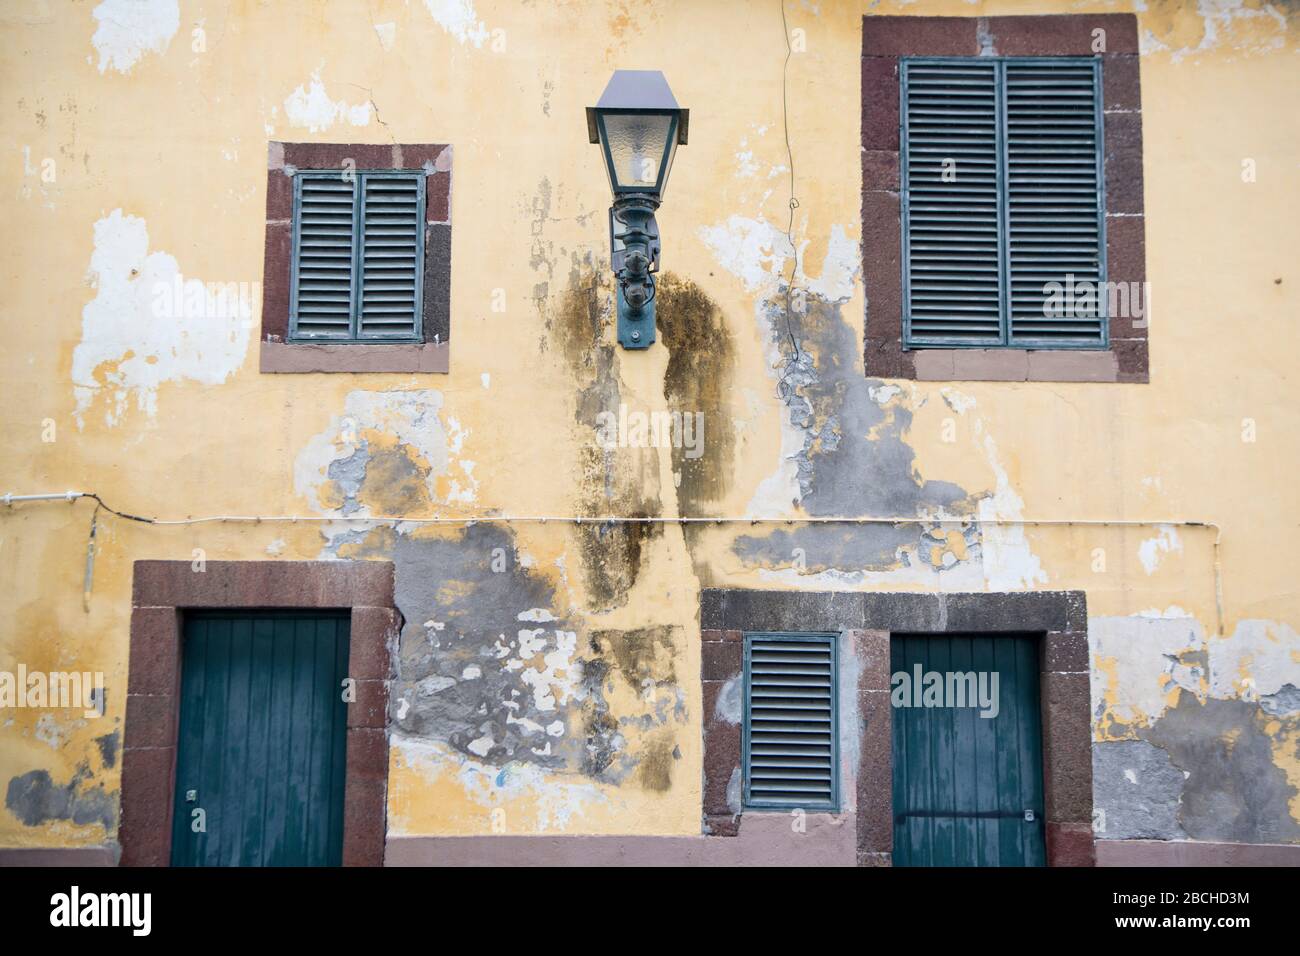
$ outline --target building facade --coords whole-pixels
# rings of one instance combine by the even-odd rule
[[[1296,19],[1289,2],[833,2],[280,4],[105,0],[97,5],[25,2],[2,11],[7,255],[0,544],[0,861],[113,864],[810,863],[852,865],[1300,862],[1300,611],[1284,542],[1300,521],[1292,334],[1296,317]],[[617,68],[661,69],[691,118],[662,199],[654,345],[619,346],[602,153],[589,143],[584,115]]]

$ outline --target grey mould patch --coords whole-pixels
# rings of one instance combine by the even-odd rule
[[[352,455],[345,459],[338,459],[331,462],[327,470],[327,477],[334,482],[343,494],[343,502],[340,510],[343,515],[349,515],[357,511],[360,507],[356,497],[366,477],[366,469],[370,459],[368,442],[362,441],[357,446]]]
[[[1271,716],[1280,718],[1300,713],[1300,689],[1289,683],[1282,686],[1276,693],[1260,697],[1260,707]]]
[[[1099,823],[1099,836],[1104,839],[1147,839],[1170,840],[1188,838],[1177,819],[1185,779],[1183,771],[1171,763],[1169,754],[1144,740],[1096,743],[1093,748],[1094,807],[1102,814]]]
[[[117,793],[108,794],[100,784],[88,789],[85,785],[91,776],[88,766],[81,764],[68,784],[61,786],[55,784],[47,770],[35,770],[10,779],[6,794],[6,806],[25,826],[37,826],[50,821],[68,821],[81,826],[99,823],[106,829],[111,829],[117,819],[118,805]]]
[[[120,730],[112,732],[95,738],[95,742],[98,746],[103,764],[107,768],[114,768],[120,743]]]
[[[1300,712],[1300,690],[1289,684],[1256,703],[1243,700],[1197,699],[1193,694],[1181,693],[1178,703],[1149,727],[1109,728],[1110,734],[1129,730],[1142,739],[1093,744],[1094,805],[1105,814],[1101,836],[1106,839],[1178,839],[1254,843],[1285,843],[1300,840],[1300,827],[1289,813],[1296,791],[1273,758],[1272,743],[1263,728],[1264,720]]]
[[[957,516],[973,513],[975,504],[965,491],[951,482],[922,480],[916,472],[914,450],[902,439],[912,424],[912,411],[898,403],[882,409],[869,392],[883,383],[863,377],[858,362],[860,347],[856,331],[843,320],[840,305],[809,293],[802,313],[786,315],[783,292],[766,305],[771,337],[783,356],[780,390],[792,424],[804,433],[803,446],[794,456],[800,497],[796,503],[812,516],[922,516],[940,513]],[[734,545],[737,555],[750,562],[789,564],[793,549],[800,548],[813,572],[826,569],[859,570],[892,566],[900,549],[921,547],[925,530],[918,525],[845,527],[811,525],[792,532],[779,532],[766,538],[742,537]],[[791,334],[799,344],[797,356],[791,344]]]

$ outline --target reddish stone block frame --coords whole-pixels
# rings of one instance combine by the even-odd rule
[[[863,23],[862,72],[862,254],[866,301],[864,366],[868,376],[922,380],[1147,382],[1149,378],[1148,309],[1144,287],[1145,271],[1142,135],[1137,24],[1134,14],[1082,14],[1067,15],[968,17],[865,16]],[[902,346],[902,243],[900,209],[900,116],[899,59],[910,56],[1090,56],[1101,60],[1106,220],[1107,280],[1142,290],[1143,316],[1109,318],[1109,350],[939,349],[905,350]],[[1093,49],[1100,39],[1105,52]]]
[[[701,599],[702,677],[704,683],[703,832],[715,836],[735,836],[743,820],[728,805],[727,790],[741,763],[739,725],[712,718],[724,683],[740,674],[744,631],[840,632],[849,641],[859,663],[858,712],[860,723],[855,822],[858,865],[887,866],[892,863],[893,815],[892,717],[890,701],[890,633],[977,633],[986,636],[1040,634],[1040,678],[1047,861],[1050,866],[1093,866],[1097,858],[1091,820],[1093,812],[1090,705],[1086,597],[1082,591],[948,594],[864,592],[791,592],[706,588]]]
[[[445,373],[449,371],[451,221],[450,217],[452,146],[442,144],[377,145],[270,142],[268,160],[260,370],[265,373],[350,372]],[[365,344],[289,342],[289,329],[294,173],[298,170],[424,170],[426,183],[425,250],[423,268],[423,293],[422,342],[411,344]]]
[[[380,866],[384,858],[388,756],[386,721],[391,661],[402,619],[394,604],[394,566],[388,561],[213,561],[197,572],[188,561],[135,561],[133,598],[121,791],[121,866],[166,866],[170,859],[184,612],[193,609],[350,609],[349,676],[356,681],[356,700],[348,705],[343,850],[344,866]]]

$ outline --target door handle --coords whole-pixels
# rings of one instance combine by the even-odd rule
[[[185,801],[188,803],[195,803],[197,800],[197,790],[193,789],[188,789],[185,794]]]
[[[1033,810],[1028,808],[1023,811],[1023,817],[1025,822],[1034,822],[1035,818],[1035,814]]]

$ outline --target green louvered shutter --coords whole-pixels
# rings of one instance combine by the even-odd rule
[[[360,298],[358,310],[358,337],[366,339],[408,339],[418,338],[422,296],[424,174],[399,176],[366,174],[362,181],[364,217],[360,271]]]
[[[948,62],[903,62],[904,211],[905,223],[906,339],[911,345],[999,345],[1003,340],[1001,284],[997,63],[972,59]]]
[[[1008,254],[1010,285],[1010,344],[1020,346],[1105,345],[1104,298],[1095,293],[1104,277],[1103,208],[1101,203],[1100,108],[1096,61],[1034,63],[1016,59],[1005,64],[1005,80]]]
[[[903,213],[904,337],[907,347],[1101,348],[1106,346],[1105,296],[1087,294],[1105,281],[1100,84],[1100,63],[1091,59],[981,58],[905,59],[901,66]]]
[[[299,173],[297,177],[297,196],[295,221],[295,261],[291,326],[293,338],[348,340],[352,335],[352,311],[357,187],[355,178],[346,181],[340,173],[316,174]]]
[[[744,777],[744,803],[751,807],[792,807],[827,810],[839,809],[836,680],[836,638],[832,635],[756,634],[745,636],[744,659],[745,708],[743,729]]]
[[[421,336],[424,236],[425,180],[423,173],[311,171],[298,173],[294,223],[294,262],[291,309],[291,337],[297,340],[417,342]]]

